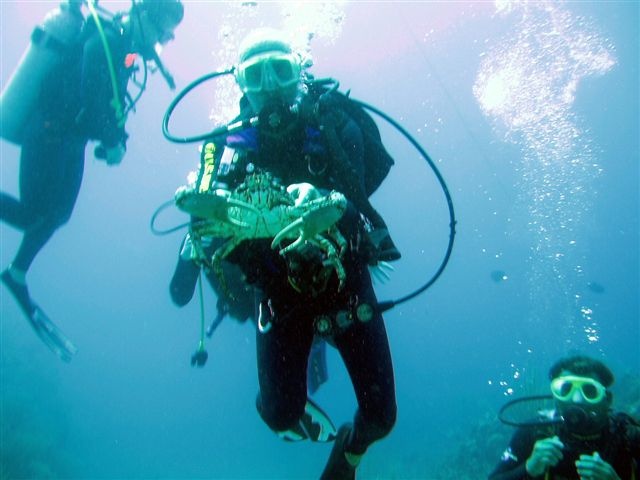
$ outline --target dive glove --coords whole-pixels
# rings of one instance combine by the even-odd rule
[[[100,143],[94,150],[94,155],[96,159],[103,160],[109,165],[116,165],[120,164],[126,152],[126,147],[123,142],[119,142],[119,143],[111,147],[107,147]]]
[[[126,152],[126,148],[123,143],[119,142],[119,143],[112,147],[106,149],[106,163],[109,165],[116,165],[120,164]]]

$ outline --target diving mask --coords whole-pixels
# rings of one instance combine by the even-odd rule
[[[590,404],[598,404],[606,397],[606,388],[599,382],[591,378],[570,375],[557,377],[551,381],[551,392],[556,399],[563,402],[571,402],[576,392],[579,391],[584,401]]]
[[[239,64],[236,69],[236,77],[239,85],[243,93],[254,93],[264,91],[271,91],[292,86],[299,82],[301,69],[299,58],[296,54],[288,54],[282,53],[266,52],[266,53],[254,56]]]

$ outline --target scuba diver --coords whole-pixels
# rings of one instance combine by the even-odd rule
[[[536,425],[521,426],[513,436],[498,465],[489,476],[489,480],[515,480],[536,478],[545,479],[617,480],[638,478],[638,467],[640,460],[640,424],[630,416],[623,413],[612,413],[611,408],[613,396],[609,388],[614,383],[614,375],[607,366],[600,361],[584,356],[572,356],[559,360],[549,370],[550,387],[556,409],[550,414],[555,421]]]
[[[244,276],[238,266],[227,262],[223,262],[222,273],[225,283],[223,287],[218,276],[210,269],[200,265],[197,261],[197,253],[194,249],[188,232],[182,240],[177,263],[170,284],[170,295],[173,303],[179,307],[187,305],[193,297],[202,270],[217,299],[216,306],[217,313],[213,321],[206,329],[206,336],[211,337],[217,328],[226,317],[230,317],[240,323],[244,323],[250,320],[257,326],[258,311],[254,288],[246,283]],[[308,363],[307,380],[309,394],[314,394],[322,384],[328,380],[328,374],[326,360],[326,342],[319,337],[315,337]],[[208,243],[204,249],[206,255],[210,258],[223,242],[219,239],[207,239]],[[199,348],[191,359],[192,366],[203,366],[208,356],[200,354]]]
[[[155,49],[156,44],[165,44],[173,39],[173,31],[183,19],[183,6],[180,0],[136,0],[128,12],[111,15],[91,0],[86,3],[91,13],[85,20],[82,10],[84,1],[69,0],[47,15],[42,25],[35,28],[29,48],[2,93],[0,104],[2,138],[21,146],[19,182],[19,200],[4,192],[0,192],[0,214],[3,221],[24,233],[21,244],[12,262],[1,274],[1,278],[42,340],[66,361],[76,350],[32,299],[27,284],[26,276],[35,258],[57,229],[70,219],[83,177],[85,149],[89,140],[99,142],[93,154],[111,166],[119,164],[125,154],[128,135],[125,130],[126,116],[139,97],[134,99],[127,92],[128,84],[138,69],[136,59],[142,57],[146,82],[147,61],[154,62],[166,80],[171,80],[159,59]],[[138,84],[141,94],[145,86]]]
[[[338,349],[350,376],[359,406],[352,422],[341,425],[321,479],[354,479],[357,466],[370,445],[390,433],[396,418],[395,386],[390,350],[383,319],[379,310],[368,267],[384,259],[400,258],[387,232],[380,235],[384,242],[373,241],[369,233],[386,229],[369,204],[360,175],[365,167],[363,130],[330,94],[317,97],[306,80],[310,78],[301,59],[281,32],[263,28],[250,33],[241,44],[234,78],[242,91],[241,118],[258,117],[258,121],[242,131],[204,141],[200,169],[195,183],[177,190],[176,205],[197,219],[190,225],[190,234],[201,261],[211,258],[211,269],[220,273],[220,258],[238,265],[247,281],[259,294],[257,341],[259,392],[256,404],[263,421],[279,435],[289,439],[307,412],[307,364],[314,337],[321,336]],[[212,237],[226,240],[211,257],[202,248],[202,239]],[[300,239],[284,245],[300,232]]]

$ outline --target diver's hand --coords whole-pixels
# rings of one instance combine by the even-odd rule
[[[111,166],[120,164],[126,152],[126,147],[121,141],[117,145],[105,149],[105,159],[107,164]]]
[[[537,477],[543,475],[547,469],[556,465],[563,457],[562,449],[564,448],[564,444],[560,440],[558,436],[538,440],[535,444],[532,452],[526,463],[526,470],[529,475],[533,477]]]
[[[287,187],[287,191],[291,197],[294,201],[295,206],[301,206],[321,197],[320,192],[312,185],[308,183],[300,183],[296,184],[292,184]]]
[[[597,451],[592,455],[581,455],[579,459],[575,462],[576,468],[581,480],[620,480],[620,478],[614,470],[612,466],[601,458]]]

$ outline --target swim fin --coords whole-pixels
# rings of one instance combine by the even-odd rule
[[[37,304],[33,304],[33,314],[28,317],[29,321],[39,337],[60,359],[66,362],[70,362],[73,357],[77,352],[77,348],[56,325],[52,322],[41,308]]]
[[[278,435],[286,441],[296,441],[309,440],[313,442],[331,442],[336,438],[337,432],[336,428],[327,414],[311,399],[307,398],[304,414],[295,428],[282,432],[278,432]]]
[[[41,308],[31,300],[26,286],[15,281],[7,269],[1,274],[1,279],[12,294],[35,332],[45,345],[64,361],[69,362],[78,350],[75,346],[64,334],[49,318]]]

